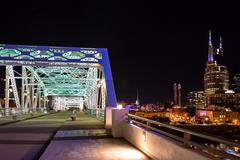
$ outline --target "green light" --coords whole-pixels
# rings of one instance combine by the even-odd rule
[[[54,55],[52,52],[43,50],[37,50],[32,52],[29,54],[35,58],[46,58],[50,57]]]
[[[21,52],[15,49],[3,49],[1,50],[0,51],[0,56],[3,57],[12,57],[16,56],[21,55]]]
[[[80,59],[85,57],[85,54],[82,53],[77,51],[70,51],[65,53],[64,52],[63,56],[69,59]]]

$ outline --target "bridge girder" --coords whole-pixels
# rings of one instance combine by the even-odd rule
[[[94,108],[104,108],[107,106],[116,107],[116,98],[113,83],[111,70],[107,52],[107,50],[102,48],[79,48],[38,46],[8,45],[0,45],[0,65],[6,65],[6,72],[8,77],[6,81],[6,90],[5,105],[8,109],[9,100],[14,99],[17,107],[18,108],[35,108],[42,105],[44,109],[48,103],[48,98],[51,96],[66,97],[82,97],[87,105]],[[18,71],[14,70],[15,66],[21,66],[22,73],[20,74]],[[15,82],[20,79],[22,81],[21,86],[21,94],[20,93],[18,88],[19,83]],[[11,99],[9,92],[10,88],[15,93]],[[21,95],[21,102],[20,100],[18,95]]]

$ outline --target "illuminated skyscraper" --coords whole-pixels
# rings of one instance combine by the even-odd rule
[[[206,65],[204,77],[204,93],[206,101],[206,105],[209,106],[216,106],[213,108],[218,109],[229,108],[233,110],[234,111],[240,111],[240,94],[239,90],[240,86],[240,75],[235,75],[234,79],[235,83],[234,90],[229,90],[229,76],[227,67],[224,65],[223,60],[223,48],[222,39],[220,36],[219,48],[215,49],[212,45],[211,36],[211,32],[209,32],[209,39],[208,60],[206,64]]]
[[[211,33],[209,30],[209,39],[208,60],[206,64],[205,72],[204,77],[204,91],[206,99],[206,104],[209,105],[220,105],[216,103],[215,97],[218,95],[220,95],[220,100],[228,89],[229,91],[229,75],[228,70],[226,66],[221,64],[220,59],[223,59],[223,51],[222,40],[221,36],[220,39],[219,48],[216,50],[214,50],[214,46],[213,48],[211,38]]]
[[[229,76],[227,67],[225,65],[221,65],[214,59],[214,55],[220,54],[220,52],[223,53],[223,51],[221,39],[220,40],[220,45],[216,52],[213,51],[213,48],[211,38],[211,32],[209,32],[209,43],[208,56],[208,60],[206,64],[205,72],[204,77],[204,90],[206,97],[211,94],[215,94],[217,92],[223,92],[229,89]]]

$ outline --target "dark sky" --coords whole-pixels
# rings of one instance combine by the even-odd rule
[[[239,39],[240,35],[240,15],[236,4],[227,4],[216,1],[216,3],[199,3],[195,1],[190,4],[177,2],[172,1],[166,4],[147,1],[131,1],[127,2],[121,1],[88,1],[77,3],[69,0],[64,3],[59,0],[55,3],[34,2],[24,4],[22,1],[18,3],[1,4],[0,17],[1,17],[0,30],[0,43],[65,46],[90,47],[95,47],[108,48],[109,52],[116,91],[118,100],[135,101],[136,97],[136,89],[139,88],[140,101],[145,103],[148,102],[167,101],[172,99],[172,86],[173,82],[178,82],[182,84],[183,90],[183,96],[185,97],[187,92],[194,90],[203,90],[203,78],[205,63],[207,58],[208,36],[208,30],[211,29],[213,36],[213,44],[217,45],[219,42],[219,36],[222,34],[226,64],[229,68],[231,78],[236,73],[240,73]]]

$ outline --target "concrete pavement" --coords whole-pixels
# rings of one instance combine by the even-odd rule
[[[112,138],[110,130],[104,130],[104,123],[83,113],[78,113],[76,121],[71,121],[70,118],[71,113],[65,112],[62,112],[53,114],[6,125],[0,127],[0,159],[13,160],[33,160],[37,159],[46,160],[63,160],[68,159],[75,160],[113,160],[117,159],[122,160],[138,160],[140,159],[145,160],[150,159],[123,139],[118,139]]]
[[[64,124],[55,135],[54,138],[48,146],[47,148],[40,158],[40,160],[64,160],[68,159],[75,160],[149,160],[149,158],[141,152],[126,141],[126,140],[118,138],[112,138],[109,131],[104,129],[104,125],[103,122],[82,113],[78,115],[77,121],[66,121]]]
[[[70,140],[55,140],[51,142],[47,149],[43,154],[40,159],[41,160],[68,160],[66,159],[73,160],[149,160],[149,158],[141,152],[127,142],[123,139],[105,138],[102,138],[98,139],[92,139]]]
[[[17,119],[14,120],[12,116],[1,117],[0,120],[0,126],[8,124],[17,122],[23,120],[34,118],[41,116],[47,115],[43,113],[35,113],[34,115],[28,114],[22,114],[17,116]]]
[[[7,125],[1,126],[0,129],[0,155],[1,159],[18,160],[29,160],[38,159],[38,158],[43,150],[59,127],[70,117],[70,113],[57,113],[55,114],[47,115],[45,116],[19,122]]]

